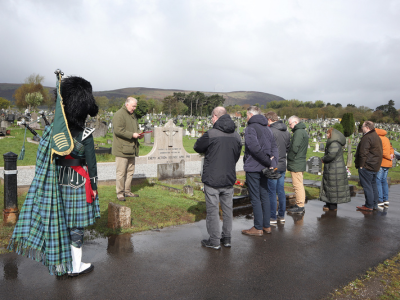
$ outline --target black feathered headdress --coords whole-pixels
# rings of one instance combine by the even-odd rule
[[[98,112],[98,107],[95,101],[94,97],[92,93],[92,87],[90,83],[86,80],[80,77],[75,76],[71,76],[62,79],[61,84],[61,95],[63,99],[64,109],[65,114],[68,124],[69,128],[78,128],[76,127],[85,128],[85,121],[88,115],[92,117],[96,116]]]

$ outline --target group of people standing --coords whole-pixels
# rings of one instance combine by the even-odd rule
[[[296,116],[291,116],[288,121],[293,134],[292,139],[285,123],[278,119],[277,113],[271,111],[263,115],[257,106],[250,106],[247,110],[247,126],[245,131],[244,170],[246,174],[246,183],[253,209],[254,223],[253,228],[241,230],[244,235],[259,236],[271,233],[271,224],[285,223],[285,212],[296,214],[304,214],[306,197],[303,181],[303,174],[306,170],[306,158],[309,140],[305,124]],[[201,241],[202,246],[219,250],[221,244],[231,248],[231,236],[233,213],[233,186],[236,181],[236,166],[242,147],[239,135],[235,130],[235,124],[223,107],[216,107],[212,113],[213,128],[197,140],[194,146],[196,152],[205,154],[202,178],[204,185],[207,212],[206,223],[209,238]],[[394,151],[389,140],[385,137],[386,131],[374,128],[374,123],[366,120],[362,126],[364,135],[356,149],[355,164],[359,172],[360,183],[364,190],[366,200],[365,205],[356,208],[362,211],[371,211],[383,205],[388,205],[388,193],[387,174],[394,156]],[[351,201],[347,172],[342,150],[346,143],[346,138],[341,132],[333,128],[329,128],[327,134],[328,139],[322,160],[324,167],[319,199],[325,203],[323,211],[337,211],[337,205]],[[284,185],[286,171],[290,172],[297,203],[286,211],[286,200]],[[221,203],[223,219],[222,233],[219,224],[219,203]],[[263,174],[273,172],[274,176],[269,178]],[[270,172],[265,172],[267,168]]]
[[[63,275],[74,277],[91,272],[95,268],[91,263],[82,263],[82,251],[84,227],[94,224],[96,218],[100,217],[99,200],[97,190],[97,170],[92,129],[84,127],[87,115],[94,116],[99,112],[93,96],[91,83],[80,77],[69,77],[58,82],[64,87],[56,91],[60,117],[45,129],[38,149],[35,176],[14,230],[8,249],[35,259],[48,267],[50,274]],[[247,110],[247,126],[245,133],[244,170],[254,215],[254,227],[242,230],[245,235],[258,236],[271,233],[271,224],[285,223],[285,211],[302,215],[305,211],[305,192],[303,182],[303,173],[306,169],[306,157],[309,139],[305,124],[296,116],[291,116],[288,121],[293,134],[292,139],[286,126],[273,111],[263,115],[257,106],[250,106]],[[233,214],[233,186],[236,181],[236,165],[242,150],[242,143],[233,121],[224,107],[216,107],[212,113],[213,128],[204,133],[195,143],[194,151],[205,154],[202,177],[206,202],[206,224],[209,238],[200,242],[207,248],[220,249],[222,245],[230,248]],[[375,129],[373,122],[365,121],[362,127],[364,135],[357,148],[355,164],[359,171],[360,182],[365,191],[366,203],[357,209],[371,211],[382,205],[388,205],[387,175],[394,153],[384,130]],[[113,153],[116,157],[116,191],[118,200],[125,201],[125,197],[139,197],[131,192],[131,183],[139,150],[138,139],[143,138],[139,131],[137,119],[134,112],[138,104],[136,98],[128,97],[122,108],[113,117],[114,130]],[[321,187],[320,200],[326,202],[323,210],[337,210],[337,204],[350,201],[350,194],[342,150],[345,140],[343,134],[332,128],[328,130],[327,146],[322,160],[325,165]],[[296,204],[287,210],[284,183],[286,171],[290,172],[296,197]],[[60,152],[53,157],[54,144],[59,143],[59,134],[55,135],[54,130],[57,126],[62,129],[61,135],[72,140],[69,152]],[[223,219],[222,233],[219,224],[219,203],[222,207]],[[264,173],[274,174],[268,179]],[[277,194],[279,206],[277,211]],[[60,122],[66,120],[61,127]]]
[[[246,235],[260,236],[271,233],[271,223],[285,222],[286,202],[284,183],[286,170],[290,170],[296,195],[296,205],[288,210],[292,213],[304,213],[305,193],[303,182],[303,173],[306,169],[306,157],[308,145],[308,136],[305,130],[306,127],[296,115],[289,118],[289,125],[294,133],[291,140],[287,127],[273,111],[263,115],[259,107],[251,105],[247,110],[247,119],[248,125],[245,131],[244,171],[246,172],[246,182],[253,209],[254,219],[254,226],[241,232]],[[236,164],[239,159],[242,147],[240,136],[235,130],[235,124],[223,107],[218,107],[213,110],[212,115],[213,128],[197,140],[194,146],[196,152],[205,154],[202,177],[205,192],[207,216],[206,223],[209,239],[202,240],[202,245],[209,248],[220,249],[222,244],[226,247],[231,247],[231,242],[233,194],[233,186],[236,180]],[[222,234],[219,227],[219,203],[221,203],[223,218]],[[274,173],[274,178],[266,178],[262,170],[269,169]],[[279,206],[277,215],[277,194]]]

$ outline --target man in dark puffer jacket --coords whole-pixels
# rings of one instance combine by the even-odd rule
[[[235,130],[235,124],[227,113],[224,107],[216,107],[212,113],[212,122],[214,126],[195,142],[194,149],[196,152],[205,154],[202,177],[202,181],[204,184],[204,190],[206,201],[206,223],[209,239],[201,242],[203,246],[217,250],[221,248],[220,243],[227,247],[231,247],[231,236],[233,213],[233,186],[236,180],[236,164],[240,156],[242,146],[240,136]],[[219,228],[219,201],[221,204],[223,215],[222,238]]]

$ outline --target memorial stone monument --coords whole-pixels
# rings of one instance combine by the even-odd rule
[[[306,172],[311,173],[309,174],[321,175],[322,169],[322,161],[320,157],[315,156],[308,158],[306,165]]]

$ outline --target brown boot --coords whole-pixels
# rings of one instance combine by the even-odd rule
[[[254,226],[250,229],[246,230],[242,230],[242,234],[244,234],[254,236],[262,236],[263,234],[263,230],[257,230]]]
[[[267,228],[263,227],[263,232],[267,234],[270,234],[271,232],[271,227]]]

